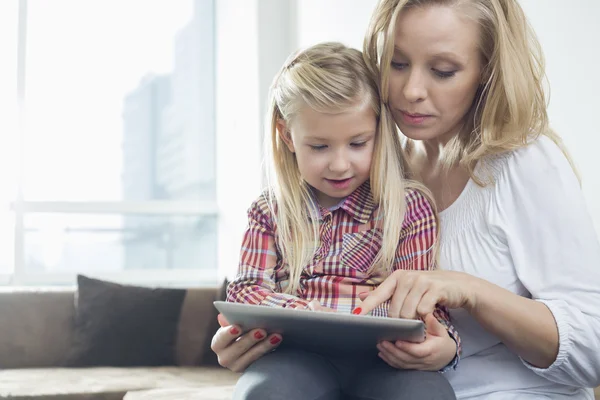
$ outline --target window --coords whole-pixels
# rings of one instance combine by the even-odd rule
[[[217,239],[215,105],[215,0],[52,0],[24,0],[0,2],[0,50],[15,62],[0,65],[2,108],[9,110],[10,119],[1,121],[3,134],[0,158],[2,185],[0,196],[0,278],[12,284],[72,284],[76,272],[117,280],[167,284],[190,284],[215,283],[217,275]]]

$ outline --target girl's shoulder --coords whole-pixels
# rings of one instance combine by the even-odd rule
[[[266,225],[273,225],[273,213],[276,212],[276,204],[275,199],[272,193],[268,190],[264,190],[252,203],[248,209],[248,214],[249,218],[254,219],[261,222]]]
[[[415,221],[436,216],[435,215],[434,208],[429,197],[422,191],[416,188],[405,188],[405,201],[406,205],[405,218],[405,222]]]

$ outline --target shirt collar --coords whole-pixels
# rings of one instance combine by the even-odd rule
[[[371,218],[373,213],[377,206],[374,201],[372,195],[369,181],[367,180],[352,193],[338,204],[329,209],[323,207],[318,204],[320,217],[321,219],[329,213],[335,212],[339,209],[343,210],[359,223],[364,224],[368,222]]]

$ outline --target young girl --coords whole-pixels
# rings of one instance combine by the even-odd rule
[[[360,52],[335,43],[326,43],[312,47],[293,56],[284,64],[271,89],[269,158],[272,165],[268,188],[249,208],[249,225],[244,237],[238,274],[228,288],[227,301],[278,307],[301,308],[349,313],[360,303],[359,294],[373,289],[395,270],[429,270],[435,266],[436,216],[428,198],[417,184],[404,179],[407,169],[402,157],[401,143],[389,116],[381,106],[376,82],[369,72]],[[438,308],[425,317],[428,334],[426,338],[440,349],[423,363],[407,358],[399,370],[373,355],[373,359],[327,357],[296,349],[279,349],[254,362],[241,377],[236,388],[235,399],[337,399],[343,395],[358,399],[404,399],[455,398],[446,378],[437,373],[414,370],[436,371],[453,367],[457,360],[459,340],[445,310]],[[383,304],[373,311],[373,315],[388,316],[387,304]],[[232,339],[240,334],[238,327],[228,327]],[[264,339],[265,331],[256,330],[255,339]]]

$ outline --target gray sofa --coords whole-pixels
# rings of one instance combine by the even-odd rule
[[[238,375],[218,366],[215,355],[210,349],[210,339],[217,328],[216,315],[212,302],[216,297],[217,288],[188,289],[182,308],[175,349],[177,366],[153,368],[59,368],[73,339],[75,305],[73,289],[53,289],[41,290],[4,288],[0,290],[0,399],[38,400],[73,400],[77,399],[92,400],[230,400]],[[596,399],[600,399],[600,387],[595,391]]]
[[[218,288],[189,289],[186,293],[177,330],[175,354],[176,366],[167,367],[137,368],[94,367],[88,368],[60,368],[74,338],[75,289],[22,289],[6,288],[0,290],[0,399],[41,399],[64,400],[80,399],[91,400],[189,399],[218,400],[230,399],[238,375],[222,368],[216,362],[216,358],[210,349],[210,339],[217,328],[216,315],[212,302],[216,297]]]

